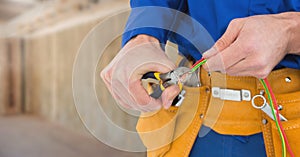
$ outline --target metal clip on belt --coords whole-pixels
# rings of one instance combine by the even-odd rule
[[[214,98],[218,98],[222,100],[239,101],[251,101],[251,94],[250,90],[246,90],[244,89],[240,90],[226,89],[222,89],[218,87],[212,87],[212,95]]]
[[[260,109],[265,113],[272,119],[274,120],[273,113],[272,115],[272,110],[270,106],[267,102],[265,97],[261,95],[255,95],[252,99],[252,106],[257,109]],[[259,98],[263,100],[263,101],[262,105],[257,105],[255,102],[256,99],[260,99]],[[280,121],[287,121],[287,120],[283,115],[279,114]],[[276,113],[276,110],[274,110],[274,113]]]

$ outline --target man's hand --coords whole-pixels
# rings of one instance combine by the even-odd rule
[[[245,18],[235,19],[231,21],[225,33],[216,43],[212,49],[203,54],[203,57],[208,60],[204,68],[209,71],[219,71],[235,76],[253,76],[259,78],[265,78],[272,70],[284,57],[288,53],[292,53],[299,50],[299,44],[294,43],[300,38],[295,38],[295,33],[299,33],[299,31],[295,32],[298,25],[296,21],[292,16],[287,13],[272,15],[262,15],[249,17]],[[299,20],[299,16],[293,15],[295,19],[296,16]]]
[[[169,108],[173,100],[178,94],[180,91],[178,86],[172,86],[167,88],[163,93],[160,99],[155,99],[149,96],[145,89],[143,87],[141,81],[142,76],[146,73],[152,71],[164,73],[176,68],[175,65],[168,58],[162,50],[159,43],[157,39],[146,35],[140,35],[128,42],[125,46],[117,55],[105,69],[101,72],[101,76],[113,96],[122,106],[144,112],[154,111],[159,109],[163,106],[165,108]]]

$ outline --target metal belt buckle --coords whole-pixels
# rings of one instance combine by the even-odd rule
[[[251,101],[251,92],[252,91],[243,89],[239,90],[227,89],[223,89],[219,87],[212,87],[212,95],[214,98],[218,98],[222,100],[239,101]]]

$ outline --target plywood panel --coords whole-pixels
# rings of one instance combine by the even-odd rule
[[[41,115],[46,118],[71,128],[83,131],[84,129],[83,125],[76,111],[73,100],[72,87],[72,76],[73,64],[81,42],[90,29],[94,26],[96,22],[91,22],[72,26],[62,29],[58,29],[54,31],[48,28],[45,28],[46,32],[41,31],[26,38],[26,73],[26,106],[27,112]]]
[[[7,107],[8,101],[8,91],[7,93],[8,88],[7,83],[8,75],[8,71],[7,53],[7,49],[6,40],[0,38],[0,115],[3,115],[5,112]]]
[[[26,112],[33,113],[40,113],[43,106],[50,107],[52,103],[51,94],[53,81],[52,80],[53,71],[51,66],[52,66],[53,55],[51,51],[51,38],[48,36],[41,36],[37,38],[28,38],[25,40],[26,46],[26,53],[25,58],[26,64],[25,70],[26,98]],[[51,112],[50,108],[47,112],[47,114]]]
[[[9,84],[10,94],[9,96],[10,100],[10,107],[8,111],[9,114],[16,114],[21,113],[22,108],[21,105],[21,96],[22,90],[21,85],[22,73],[21,69],[22,69],[21,61],[22,53],[21,38],[15,37],[11,37],[7,39],[7,43],[9,48],[9,56],[10,60],[9,69],[10,79],[8,80]]]
[[[56,115],[54,119],[65,125],[69,125],[71,127],[78,129],[82,126],[82,124],[76,111],[73,99],[72,84],[72,77],[73,67],[77,52],[79,48],[80,44],[85,36],[93,25],[89,23],[90,24],[75,26],[66,30],[56,32],[55,35],[54,46],[55,44],[55,69],[57,69],[56,74],[56,96],[55,94],[56,104],[55,102],[56,110],[55,108]]]
[[[25,49],[26,55],[25,59],[26,63],[25,65],[26,107],[26,112],[38,114],[51,120],[67,127],[81,131],[85,131],[84,127],[78,115],[74,104],[72,86],[72,75],[74,62],[80,45],[84,38],[93,27],[108,16],[121,10],[128,8],[127,2],[119,3],[107,3],[106,6],[98,7],[95,9],[78,15],[59,23],[36,31],[28,35],[25,40]],[[128,120],[125,115],[120,114],[110,111],[114,120],[124,127],[131,128],[135,128],[136,119],[132,120]],[[119,48],[120,50],[120,38],[114,42],[108,50],[112,50],[116,53]],[[109,31],[114,31],[114,29],[121,29],[124,27],[118,21],[114,21]],[[104,39],[108,36],[99,36],[99,42]],[[111,130],[106,130],[106,134],[112,134]],[[90,58],[95,56],[87,56],[87,62]],[[99,120],[92,118],[95,123]],[[99,128],[99,130],[103,130],[106,128]],[[92,114],[92,110],[87,108]]]

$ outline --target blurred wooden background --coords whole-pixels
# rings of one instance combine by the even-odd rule
[[[133,153],[117,150],[106,145],[91,137],[77,113],[73,96],[72,81],[73,68],[80,45],[91,30],[97,25],[109,17],[120,12],[129,11],[129,0],[24,0],[16,5],[17,0],[0,0],[0,121],[1,125],[0,130],[1,135],[0,150],[0,156],[7,157],[22,156],[26,157],[45,156],[62,156],[79,156],[145,156],[145,153]],[[105,48],[104,55],[97,65],[95,72],[95,91],[102,106],[112,122],[118,126],[130,131],[134,131],[138,117],[130,115],[117,107],[115,102],[100,79],[100,71],[105,67],[121,48],[121,35]],[[90,111],[89,119],[101,136],[112,137],[116,141],[123,139],[120,144],[137,146],[145,150],[137,134],[135,140],[106,126],[102,119],[97,119],[94,110],[84,106],[85,110]],[[119,20],[114,20],[103,35],[99,35],[93,45],[84,51],[91,51],[97,47],[97,43],[109,39],[116,30],[123,30],[127,16]],[[94,56],[86,55],[85,59],[88,63]],[[81,69],[92,70],[84,64]],[[39,5],[28,1],[37,1]],[[5,149],[11,147],[15,149]],[[58,152],[52,151],[58,149]]]
[[[25,114],[30,114],[42,116],[49,120],[62,125],[68,128],[82,132],[86,131],[76,111],[73,99],[72,86],[72,76],[73,66],[77,52],[82,41],[89,31],[96,25],[104,19],[111,15],[120,11],[124,11],[129,9],[129,5],[128,0],[116,0],[112,1],[104,0],[92,5],[90,0],[60,0],[44,10],[40,10],[39,12],[26,20],[22,19],[14,23],[15,30],[6,34],[0,38],[0,115]],[[120,48],[120,38],[110,45],[109,51],[113,50],[111,58]],[[113,31],[124,25],[115,21],[115,26],[111,27]],[[129,120],[123,125],[135,126],[135,120]],[[117,119],[124,123],[123,117],[119,115]],[[99,38],[101,41],[105,36]],[[114,100],[106,100],[111,102]]]
[[[59,125],[65,128],[85,135],[89,135],[76,110],[72,88],[72,77],[74,64],[80,45],[91,30],[97,25],[109,17],[120,12],[129,11],[129,4],[128,0],[56,0],[51,3],[42,1],[42,5],[36,7],[32,4],[25,6],[26,13],[16,12],[11,12],[9,16],[14,18],[8,22],[6,18],[0,18],[0,119],[1,124],[10,126],[14,131],[21,123],[36,124],[36,120],[31,116],[38,117]],[[107,90],[103,82],[100,78],[100,72],[111,60],[121,48],[121,35],[113,40],[105,49],[104,53],[95,70],[95,91],[105,113],[114,124],[119,127],[130,131],[134,131],[138,117],[130,115],[119,108],[112,97]],[[106,126],[105,123],[99,125],[102,119],[95,118],[97,113],[93,109],[84,106],[84,110],[89,111],[89,121],[93,126],[97,132],[103,136],[114,137],[114,140],[125,139],[121,144],[128,145],[137,145],[144,148],[137,134],[134,140],[126,134],[120,133],[111,128]],[[110,29],[102,34],[97,36],[92,46],[85,49],[88,52],[97,48],[97,41],[101,42],[111,38],[112,34],[123,29],[127,18],[126,15],[120,20],[114,19],[110,24]],[[36,135],[45,136],[49,136],[47,132],[43,135],[46,129],[36,130],[36,128],[43,127],[43,122],[39,122],[38,125],[29,126],[25,125],[19,129],[27,128],[22,132],[32,135],[32,131],[37,131]],[[175,45],[169,44],[166,48],[167,53],[174,62],[178,60],[177,49]],[[15,136],[13,131],[11,135],[6,133],[11,131],[5,129],[0,129],[0,133],[5,133],[9,137]],[[73,140],[80,140],[73,135],[68,138],[67,143],[71,145]],[[84,59],[87,63],[95,58],[93,55],[86,55]],[[55,145],[55,139],[53,144],[52,135],[48,140],[49,145]],[[30,115],[30,118],[16,117],[14,115]],[[81,69],[92,70],[86,65],[82,65]],[[31,147],[38,147],[39,140],[36,145],[32,143]],[[123,154],[123,156],[135,156],[132,154]],[[134,154],[137,156],[145,156],[145,154]],[[69,132],[63,131],[62,135],[68,134]],[[49,151],[49,149],[39,149],[42,151]],[[86,96],[84,89],[81,95]],[[68,144],[66,151],[70,152]],[[49,124],[48,128],[54,128]],[[79,146],[74,146],[74,148],[79,148]],[[29,147],[25,145],[24,149]],[[96,149],[96,146],[90,146]],[[29,9],[31,5],[33,9]],[[31,153],[34,151],[29,149]]]

